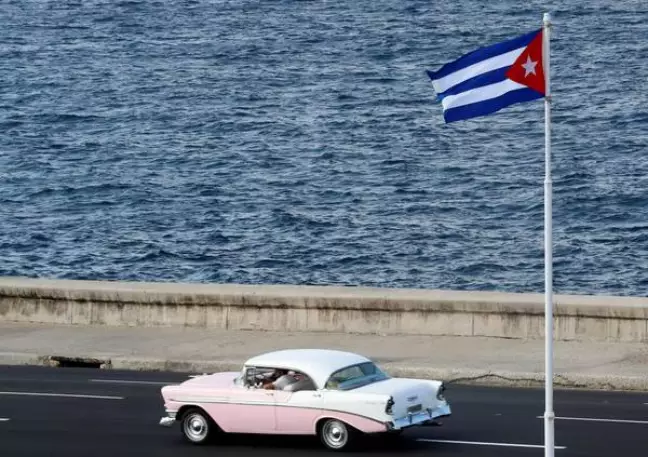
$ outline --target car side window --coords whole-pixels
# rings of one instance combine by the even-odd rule
[[[359,366],[355,365],[338,371],[333,374],[326,384],[326,389],[337,389],[341,383],[347,382],[347,380],[363,376],[363,373]]]
[[[264,367],[247,367],[242,375],[242,384],[247,387],[270,390],[278,390],[294,392],[301,391],[318,390],[313,382],[306,374],[299,372],[282,368]]]
[[[386,379],[389,377],[379,369],[376,365],[371,362],[366,362],[344,368],[334,372],[325,384],[325,388],[331,390],[346,390]]]
[[[245,371],[244,378],[244,385],[251,387],[259,387],[259,385],[263,383],[264,379],[268,379],[267,378],[272,375],[273,369],[269,368],[257,367],[247,367]]]
[[[267,388],[268,384],[276,382],[280,375],[287,370],[278,369],[271,367],[247,367],[243,377],[243,383],[245,386],[259,388]]]
[[[297,372],[292,375],[292,379],[283,388],[284,391],[296,392],[301,391],[312,391],[317,390],[315,385],[311,379],[306,375],[302,373]]]
[[[304,391],[313,391],[317,390],[314,383],[309,379],[305,379],[303,380],[298,382],[292,385],[288,386],[285,390],[293,392]]]

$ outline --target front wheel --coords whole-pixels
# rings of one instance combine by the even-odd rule
[[[339,451],[348,449],[353,443],[355,436],[355,430],[343,422],[336,419],[326,419],[319,429],[319,437],[323,444],[330,450]]]
[[[201,445],[207,443],[211,438],[215,431],[216,425],[207,414],[203,410],[196,408],[192,408],[183,415],[181,422],[181,431],[186,440],[193,444]]]

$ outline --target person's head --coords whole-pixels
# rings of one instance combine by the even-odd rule
[[[288,374],[288,370],[282,369],[276,369],[274,373],[274,377],[277,378],[278,378],[284,375]]]

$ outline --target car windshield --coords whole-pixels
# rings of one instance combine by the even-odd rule
[[[325,389],[336,390],[349,390],[364,386],[376,382],[384,380],[390,377],[383,372],[372,362],[363,363],[344,368],[333,373],[325,385]]]

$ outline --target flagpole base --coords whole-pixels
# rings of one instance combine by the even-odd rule
[[[555,419],[555,415],[553,411],[546,411],[544,415],[544,429],[545,433],[544,452],[544,457],[554,457],[555,446],[554,425]]]

